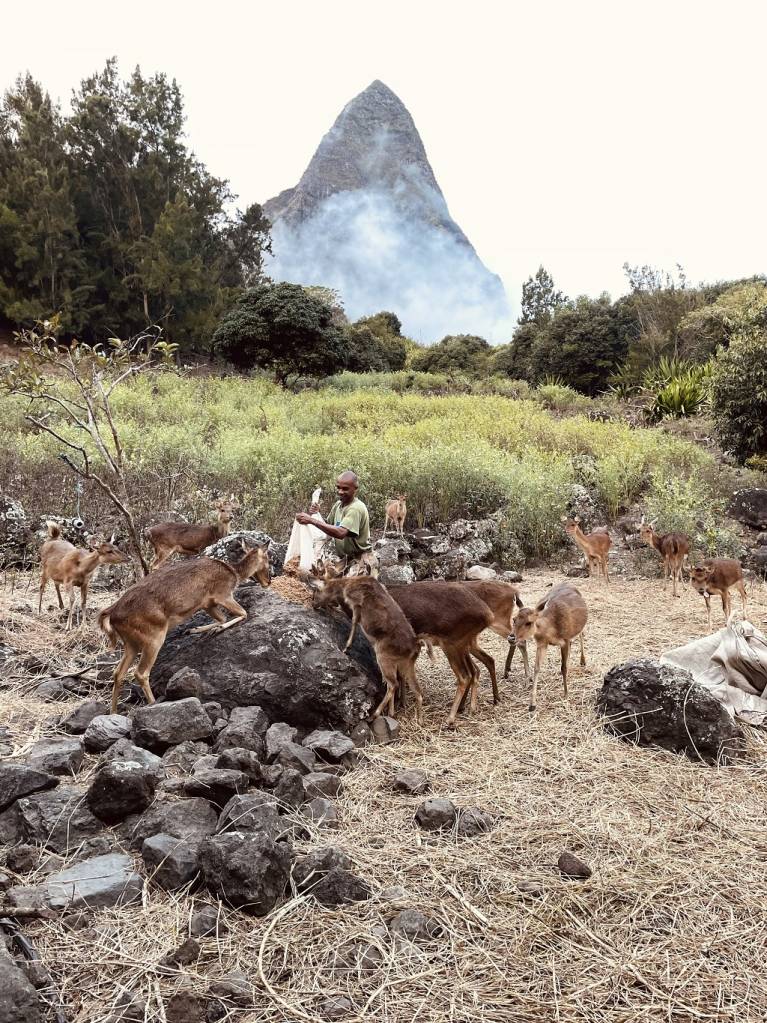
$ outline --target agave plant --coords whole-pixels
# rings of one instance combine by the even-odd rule
[[[698,365],[686,364],[679,360],[666,360],[666,366],[657,366],[658,376],[666,380],[657,388],[652,404],[649,409],[649,418],[656,422],[665,418],[678,418],[700,414],[710,403],[710,364]],[[666,376],[666,371],[674,367],[676,372]]]

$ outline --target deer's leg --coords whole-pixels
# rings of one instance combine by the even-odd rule
[[[148,638],[145,642],[135,674],[136,680],[144,691],[148,704],[153,704],[155,700],[149,682],[149,677],[154,663],[167,635],[167,626],[158,633]]]
[[[580,644],[580,663],[582,667],[586,665],[585,653],[584,648],[584,635],[583,631],[579,634]]]
[[[247,611],[232,597],[228,598],[221,598],[216,603],[236,616],[227,622],[222,615],[217,616],[211,613],[211,608],[206,608],[206,612],[216,619],[215,621],[206,625],[197,627],[191,630],[191,634],[196,634],[213,631],[220,632],[228,629],[247,618]]]
[[[605,578],[605,582],[609,585],[609,575],[608,560],[608,556],[606,553],[604,556],[602,565],[603,569],[603,573]]]
[[[65,589],[67,593],[69,601],[69,610],[65,629],[68,631],[72,629],[73,616],[74,612],[74,598],[75,600],[74,585],[71,581],[65,584]]]
[[[571,643],[570,640],[565,640],[561,648],[561,672],[565,699],[568,695],[567,682],[570,647]]]
[[[61,593],[60,584],[54,580],[54,586],[58,602],[59,609],[64,609],[64,604]]]
[[[345,652],[349,649],[353,642],[360,615],[360,608],[355,604],[352,609],[352,619],[350,632],[345,645],[343,648],[343,652]]]
[[[498,704],[500,700],[494,659],[484,651],[475,643],[470,650],[471,655],[482,663],[487,669],[490,676],[492,688],[494,704]]]
[[[423,721],[423,698],[421,688],[418,682],[415,670],[415,662],[416,658],[411,659],[413,660],[400,662],[398,673],[405,685],[412,693],[414,697],[416,705],[416,722],[420,725]],[[401,687],[404,693],[404,686]]]
[[[539,673],[547,650],[547,644],[543,641],[537,640],[535,666],[533,672],[531,696],[528,709],[531,713],[536,710],[537,700],[537,686]]]
[[[41,613],[42,603],[44,592],[48,582],[48,578],[44,570],[41,573],[40,588],[39,592],[38,613],[39,615]],[[60,601],[60,595],[59,598]]]
[[[123,638],[123,652],[122,657],[113,674],[113,685],[111,711],[112,715],[116,713],[122,683],[134,660],[138,652],[138,647],[133,645],[128,641]]]
[[[451,727],[455,726],[455,719],[468,688],[473,682],[473,674],[467,669],[462,651],[450,646],[443,646],[444,651],[457,680],[456,691],[449,715],[446,722],[447,726]]]
[[[84,625],[85,621],[85,614],[88,589],[88,582],[86,578],[81,585],[81,625]]]
[[[504,679],[508,678],[512,661],[516,648],[516,642],[514,641],[512,635],[509,638],[509,650],[506,657],[504,668]]]
[[[389,520],[389,516],[387,515],[386,514],[383,534],[385,537],[388,529]]]
[[[386,693],[383,699],[373,712],[373,717],[379,717],[388,708],[393,715],[394,709],[394,699],[397,688],[397,663],[395,659],[376,651],[376,658],[378,662],[380,670],[387,687]]]
[[[708,629],[710,629],[712,624],[711,619],[711,615],[710,596],[706,593],[704,595],[705,605],[706,603]]]
[[[722,607],[725,618],[726,625],[729,621],[731,606],[730,596],[728,587],[721,592]]]
[[[737,584],[738,589],[740,594],[742,605],[742,610],[743,618],[746,619],[747,615],[747,593],[743,581],[739,580]]]

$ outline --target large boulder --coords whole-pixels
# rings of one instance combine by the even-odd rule
[[[54,908],[103,908],[134,903],[141,900],[144,882],[141,876],[134,870],[132,858],[128,855],[120,853],[110,853],[81,861],[63,871],[50,875],[45,883],[48,903]]]
[[[88,725],[83,735],[83,743],[88,752],[104,752],[117,741],[126,738],[131,732],[131,723],[128,717],[118,714],[96,715]]]
[[[236,597],[248,612],[248,620],[218,635],[191,635],[191,629],[207,620],[201,613],[170,634],[156,662],[151,679],[154,692],[161,696],[170,677],[183,666],[193,667],[200,673],[204,700],[216,700],[228,709],[239,706],[260,706],[270,719],[309,729],[328,725],[345,731],[370,714],[384,694],[373,652],[359,629],[347,657],[341,650],[349,631],[349,621],[340,614],[321,614],[283,600],[279,595],[258,586],[242,586]]]
[[[62,855],[68,855],[75,851],[81,843],[95,835],[103,828],[103,824],[91,813],[85,801],[86,789],[75,786],[60,786],[56,789],[35,793],[19,800],[17,804],[20,820],[21,830],[25,840],[42,846]]]
[[[213,733],[213,726],[208,715],[199,699],[191,697],[182,700],[165,703],[156,703],[138,708],[134,713],[132,727],[132,736],[135,743],[158,753],[183,742],[208,738]]]
[[[288,844],[275,842],[262,832],[243,833],[235,831],[213,836],[204,842],[200,851],[199,864],[205,883],[210,891],[234,907],[261,916],[268,914],[284,892],[290,874],[291,852]]]
[[[415,570],[409,564],[394,564],[381,567],[379,575],[379,580],[381,584],[387,587],[410,584],[416,580]]]
[[[741,728],[729,715],[723,706],[704,687],[697,685],[687,670],[645,659],[629,660],[609,670],[597,698],[597,707],[608,730],[626,740],[644,746],[657,746],[670,751],[684,753],[693,760],[714,764],[728,762],[743,754],[744,736]]]
[[[736,491],[732,496],[728,510],[729,514],[738,521],[758,530],[767,530],[767,488],[752,488]]]
[[[262,758],[265,750],[265,737],[269,724],[269,720],[260,706],[243,706],[233,708],[229,717],[228,723],[218,735],[214,748],[218,753],[228,748],[242,748],[250,750]]]

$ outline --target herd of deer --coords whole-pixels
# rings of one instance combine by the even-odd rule
[[[351,646],[358,626],[372,644],[387,690],[374,715],[394,711],[395,698],[409,690],[416,700],[416,719],[421,722],[423,698],[414,665],[424,645],[431,657],[435,646],[441,647],[456,678],[456,691],[447,722],[451,727],[469,697],[471,710],[476,710],[480,672],[477,661],[488,669],[495,704],[500,699],[494,659],[478,645],[480,633],[489,628],[510,642],[503,677],[508,676],[516,647],[520,648],[526,677],[531,681],[530,711],[536,708],[538,678],[549,646],[560,647],[562,682],[566,696],[571,642],[580,639],[581,665],[585,664],[583,634],[589,613],[582,595],[570,581],[554,586],[534,608],[524,607],[518,585],[493,581],[425,581],[386,588],[371,576],[343,577],[329,565],[308,578],[315,608],[340,607],[352,620],[345,650]],[[233,594],[238,585],[253,578],[266,588],[271,582],[266,548],[243,546],[243,555],[237,563],[193,557],[227,534],[238,503],[232,498],[216,502],[217,522],[211,525],[164,522],[148,528],[145,534],[154,551],[150,574],[127,589],[114,604],[100,612],[97,622],[114,650],[119,640],[124,650],[113,676],[112,711],[116,710],[122,682],[138,656],[135,676],[150,703],[154,701],[148,678],[169,630],[204,609],[214,621],[193,631],[207,633],[227,630],[248,616]],[[89,581],[98,565],[123,563],[131,560],[110,541],[91,538],[89,549],[78,548],[62,538],[59,525],[48,522],[48,540],[42,545],[39,613],[48,581],[52,581],[62,609],[62,585],[70,601],[66,628],[72,628],[75,586],[81,590],[81,611],[84,616]],[[710,596],[719,593],[726,619],[731,614],[730,587],[739,588],[745,617],[747,599],[740,562],[716,557],[688,570],[692,587],[704,597],[711,626]],[[671,576],[674,597],[690,550],[689,538],[677,532],[659,536],[644,518],[640,524],[641,541],[657,550],[663,559],[664,589]],[[589,573],[609,581],[608,561],[611,539],[605,527],[585,535],[577,518],[562,518],[566,532],[584,553]],[[404,495],[386,504],[386,521],[402,536],[406,511]],[[535,663],[531,674],[526,644],[533,639],[536,644]],[[164,565],[173,552],[191,559]],[[221,609],[234,615],[228,621]]]

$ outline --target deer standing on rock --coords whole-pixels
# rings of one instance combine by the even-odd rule
[[[100,564],[117,564],[129,562],[129,557],[114,545],[114,533],[108,542],[91,536],[88,541],[91,549],[78,548],[61,537],[61,527],[56,523],[49,520],[46,524],[49,539],[41,547],[41,575],[38,610],[41,614],[43,597],[48,581],[53,581],[60,609],[64,607],[60,588],[63,584],[69,599],[69,610],[66,626],[67,631],[72,628],[74,605],[74,587],[79,587],[81,595],[81,615],[84,620],[89,581]]]
[[[690,568],[690,579],[692,587],[704,597],[707,611],[708,627],[711,628],[711,612],[710,597],[717,594],[721,597],[726,623],[730,620],[731,608],[730,587],[737,587],[741,597],[743,618],[747,615],[747,597],[741,563],[735,559],[715,558],[704,561],[702,565]]]
[[[514,636],[522,654],[526,677],[531,679],[526,644],[529,639],[534,638],[536,642],[536,656],[532,679],[532,687],[529,708],[531,712],[536,710],[538,677],[549,645],[559,646],[561,650],[561,671],[565,698],[568,694],[567,683],[570,647],[573,639],[580,637],[581,665],[585,665],[583,633],[588,617],[587,607],[580,592],[571,583],[562,583],[552,589],[534,608],[522,608],[514,620]],[[507,676],[516,647],[512,646],[507,657],[505,672]]]
[[[400,495],[386,503],[385,514],[384,536],[386,534],[390,520],[394,529],[398,533],[400,537],[404,537],[404,524],[407,512],[406,501],[406,495]]]
[[[232,494],[228,500],[220,500],[210,507],[217,512],[217,522],[213,524],[194,524],[169,522],[162,522],[147,528],[144,534],[154,550],[154,557],[149,571],[157,570],[174,552],[189,557],[197,555],[206,548],[229,533],[230,525],[234,513],[240,506]]]
[[[682,571],[684,560],[689,557],[690,545],[689,539],[685,534],[673,532],[662,535],[656,534],[653,528],[656,520],[646,524],[643,518],[640,524],[640,537],[643,542],[657,550],[663,559],[664,581],[664,589],[666,589],[669,574],[672,579],[672,588],[673,596],[677,598],[677,580],[683,581]]]
[[[194,628],[191,633],[220,632],[230,628],[247,618],[247,612],[234,598],[234,590],[240,584],[253,577],[265,588],[271,583],[268,556],[264,547],[248,547],[243,544],[243,556],[236,564],[209,558],[169,566],[162,572],[151,574],[132,586],[112,605],[101,612],[97,622],[114,649],[118,640],[122,642],[123,654],[113,676],[112,713],[116,712],[121,685],[136,656],[141,655],[135,675],[150,704],[154,702],[149,680],[150,673],[169,630],[201,610],[205,610],[215,622]],[[230,611],[235,617],[227,621],[220,608]]]
[[[421,724],[423,699],[415,671],[415,663],[420,652],[420,645],[413,630],[402,611],[380,583],[371,577],[363,576],[338,578],[330,568],[321,579],[310,578],[315,609],[344,605],[350,609],[352,614],[351,628],[344,650],[348,650],[353,641],[358,624],[373,647],[377,661],[387,688],[385,696],[372,715],[377,717],[386,712],[394,715],[395,699],[400,681],[404,682],[416,699],[416,721]]]
[[[599,576],[600,567],[606,583],[609,583],[608,562],[608,554],[612,542],[606,527],[600,527],[588,534],[584,534],[580,526],[580,517],[570,518],[563,516],[561,520],[566,532],[583,551],[587,561],[589,577],[593,575]]]

